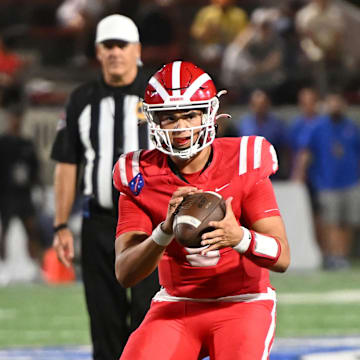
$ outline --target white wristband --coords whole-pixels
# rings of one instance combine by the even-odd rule
[[[151,235],[152,240],[159,245],[162,246],[166,247],[172,241],[174,237],[174,236],[175,235],[166,233],[161,229],[161,225],[164,223],[162,221],[153,231]]]
[[[240,242],[235,246],[232,248],[241,254],[245,253],[248,249],[250,245],[252,238],[251,232],[246,228],[245,227],[241,227],[243,230],[243,236]]]

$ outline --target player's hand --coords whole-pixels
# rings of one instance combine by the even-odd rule
[[[200,253],[204,256],[208,251],[216,250],[227,247],[233,247],[237,245],[243,236],[243,231],[241,227],[238,223],[233,212],[231,203],[233,198],[231,197],[226,200],[226,213],[224,219],[220,221],[210,221],[208,225],[216,229],[214,230],[203,234],[202,239],[201,246],[209,246]]]
[[[175,190],[169,202],[168,207],[166,220],[164,222],[162,226],[162,230],[167,233],[172,234],[173,232],[173,224],[174,214],[176,210],[179,205],[183,200],[185,196],[196,193],[201,192],[203,191],[196,188],[197,187],[190,186],[186,186],[184,187],[180,187]]]
[[[66,267],[70,267],[72,265],[72,261],[74,257],[74,241],[72,232],[67,228],[65,228],[58,231],[54,236],[53,247],[55,250],[58,258]]]

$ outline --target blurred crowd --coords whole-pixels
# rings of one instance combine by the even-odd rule
[[[360,47],[359,40],[354,36],[360,28],[360,8],[347,0],[196,0],[137,0],[133,1],[103,0],[37,0],[29,2],[25,0],[3,0],[0,5],[0,24],[1,36],[0,49],[1,63],[1,82],[3,86],[18,69],[23,67],[6,56],[7,48],[33,55],[30,60],[42,66],[56,66],[64,68],[76,78],[79,69],[91,71],[97,65],[94,52],[94,34],[96,24],[101,17],[113,13],[120,13],[133,18],[139,28],[142,47],[142,61],[149,74],[165,63],[180,58],[195,62],[214,76],[218,86],[229,90],[229,102],[236,104],[245,104],[252,90],[260,88],[268,93],[274,104],[295,103],[298,90],[306,86],[315,88],[321,97],[332,91],[342,92],[350,103],[360,102],[360,97],[357,90],[360,80]]]
[[[26,213],[14,207],[11,214],[2,210],[2,231],[0,235],[0,258],[5,259],[5,237],[10,216],[19,216],[23,221],[29,237],[30,254],[41,263],[42,252],[33,240],[39,230],[48,237],[40,243],[42,249],[50,246],[49,226],[41,226],[42,216],[37,216],[37,208],[31,202],[30,191],[39,184],[39,169],[35,151],[30,159],[14,152],[21,146],[13,146],[21,137],[21,123],[28,107],[34,105],[63,105],[64,97],[56,95],[56,87],[49,90],[52,96],[39,97],[33,86],[33,74],[49,78],[60,72],[62,78],[72,81],[94,76],[97,65],[94,52],[95,26],[103,16],[113,13],[124,14],[134,19],[139,28],[142,51],[141,61],[150,75],[163,64],[176,59],[192,61],[211,74],[219,89],[228,89],[226,106],[241,106],[249,112],[219,128],[221,136],[263,135],[274,145],[280,159],[280,170],[277,179],[300,181],[306,185],[311,196],[317,237],[324,259],[324,269],[338,269],[348,267],[354,236],[360,222],[359,176],[360,136],[356,120],[346,115],[346,104],[360,104],[360,38],[356,36],[360,29],[360,9],[356,1],[334,0],[134,0],[2,0],[0,4],[0,108],[4,112],[1,130],[3,134],[0,140],[2,165],[9,168],[1,178],[0,204],[7,204],[12,197],[19,197],[21,193],[14,184],[24,190],[28,204]],[[289,119],[278,118],[273,107],[290,104],[296,108],[297,117]],[[3,154],[13,152],[14,159],[5,161]],[[24,142],[23,147],[31,147],[31,142]]]

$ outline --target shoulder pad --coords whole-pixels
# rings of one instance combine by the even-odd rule
[[[129,189],[136,195],[138,194],[138,187],[142,188],[141,184],[140,161],[140,155],[143,150],[139,150],[121,155],[117,162],[115,164],[113,170],[113,181],[115,188],[121,192],[127,193]]]
[[[255,170],[259,170],[261,174],[261,177],[265,177],[269,176],[277,171],[278,167],[278,162],[276,152],[274,148],[264,137],[258,136],[243,136],[240,141],[239,168],[239,175],[242,175],[248,172]]]

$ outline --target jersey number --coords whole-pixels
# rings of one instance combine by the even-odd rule
[[[218,250],[209,251],[205,256],[200,254],[201,252],[204,248],[185,248],[187,252],[186,258],[190,265],[194,267],[204,267],[215,266],[218,262],[220,258],[220,251]]]

